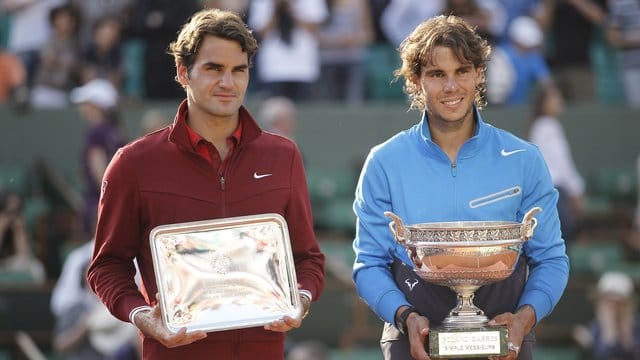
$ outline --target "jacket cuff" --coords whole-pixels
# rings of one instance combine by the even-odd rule
[[[538,290],[533,290],[525,292],[521,298],[517,308],[519,308],[525,305],[531,305],[535,311],[536,319],[536,325],[545,317],[550,313],[553,307],[546,293],[542,291]]]

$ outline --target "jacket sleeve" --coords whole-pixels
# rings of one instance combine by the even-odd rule
[[[519,307],[529,303],[536,311],[536,321],[538,322],[550,313],[558,302],[568,282],[569,270],[569,263],[564,241],[561,235],[559,218],[557,208],[558,192],[554,187],[548,169],[540,152],[536,150],[536,156],[528,168],[529,172],[525,178],[525,191],[523,199],[522,213],[518,217],[523,218],[525,212],[536,206],[542,207],[543,211],[535,215],[537,226],[534,231],[533,237],[524,244],[524,252],[528,259],[529,267],[529,276],[519,303]]]
[[[91,288],[116,318],[128,322],[130,310],[147,304],[143,296],[139,291],[134,279],[136,269],[133,261],[140,248],[140,243],[142,239],[139,210],[140,197],[137,187],[136,172],[127,160],[125,152],[121,149],[116,154],[107,168],[103,180],[96,227],[95,245],[92,258],[87,275],[87,279]]]
[[[315,236],[312,213],[303,162],[299,150],[295,147],[291,165],[291,197],[286,211],[285,218],[288,225],[296,271],[296,277],[302,288],[311,292],[314,300],[318,299],[324,287],[325,258],[320,249]]]
[[[380,318],[393,325],[396,309],[403,305],[409,305],[408,301],[396,284],[391,273],[390,266],[397,254],[396,245],[389,230],[388,225],[390,220],[383,215],[385,211],[392,210],[391,197],[387,177],[383,168],[371,153],[364,165],[356,190],[354,205],[354,211],[357,217],[356,236],[354,242],[355,259],[352,277],[359,295]]]

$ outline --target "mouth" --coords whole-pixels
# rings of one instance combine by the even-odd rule
[[[224,101],[229,101],[234,99],[237,97],[233,94],[214,94],[213,96],[218,99]]]
[[[445,100],[441,101],[441,103],[447,106],[452,107],[456,106],[462,102],[463,98],[461,97],[462,98],[458,98],[449,100]]]

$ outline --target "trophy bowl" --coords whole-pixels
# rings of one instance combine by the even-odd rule
[[[405,247],[413,263],[415,272],[427,282],[451,288],[457,295],[457,304],[443,321],[442,328],[453,329],[484,328],[488,320],[483,311],[473,304],[474,293],[481,286],[506,279],[512,274],[520,256],[522,246],[533,234],[537,221],[534,215],[543,209],[536,207],[528,211],[521,222],[497,221],[469,221],[424,223],[405,225],[400,217],[388,211],[383,214],[393,220],[388,225],[397,242]]]

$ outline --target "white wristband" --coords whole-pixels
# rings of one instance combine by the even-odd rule
[[[151,311],[152,309],[152,307],[148,306],[144,305],[146,306],[140,306],[135,308],[130,312],[129,319],[132,324],[137,327],[134,320],[137,313],[144,311]]]
[[[309,299],[310,303],[313,299],[312,295],[310,291],[305,289],[300,289],[299,292],[300,295],[303,296],[307,297]]]

